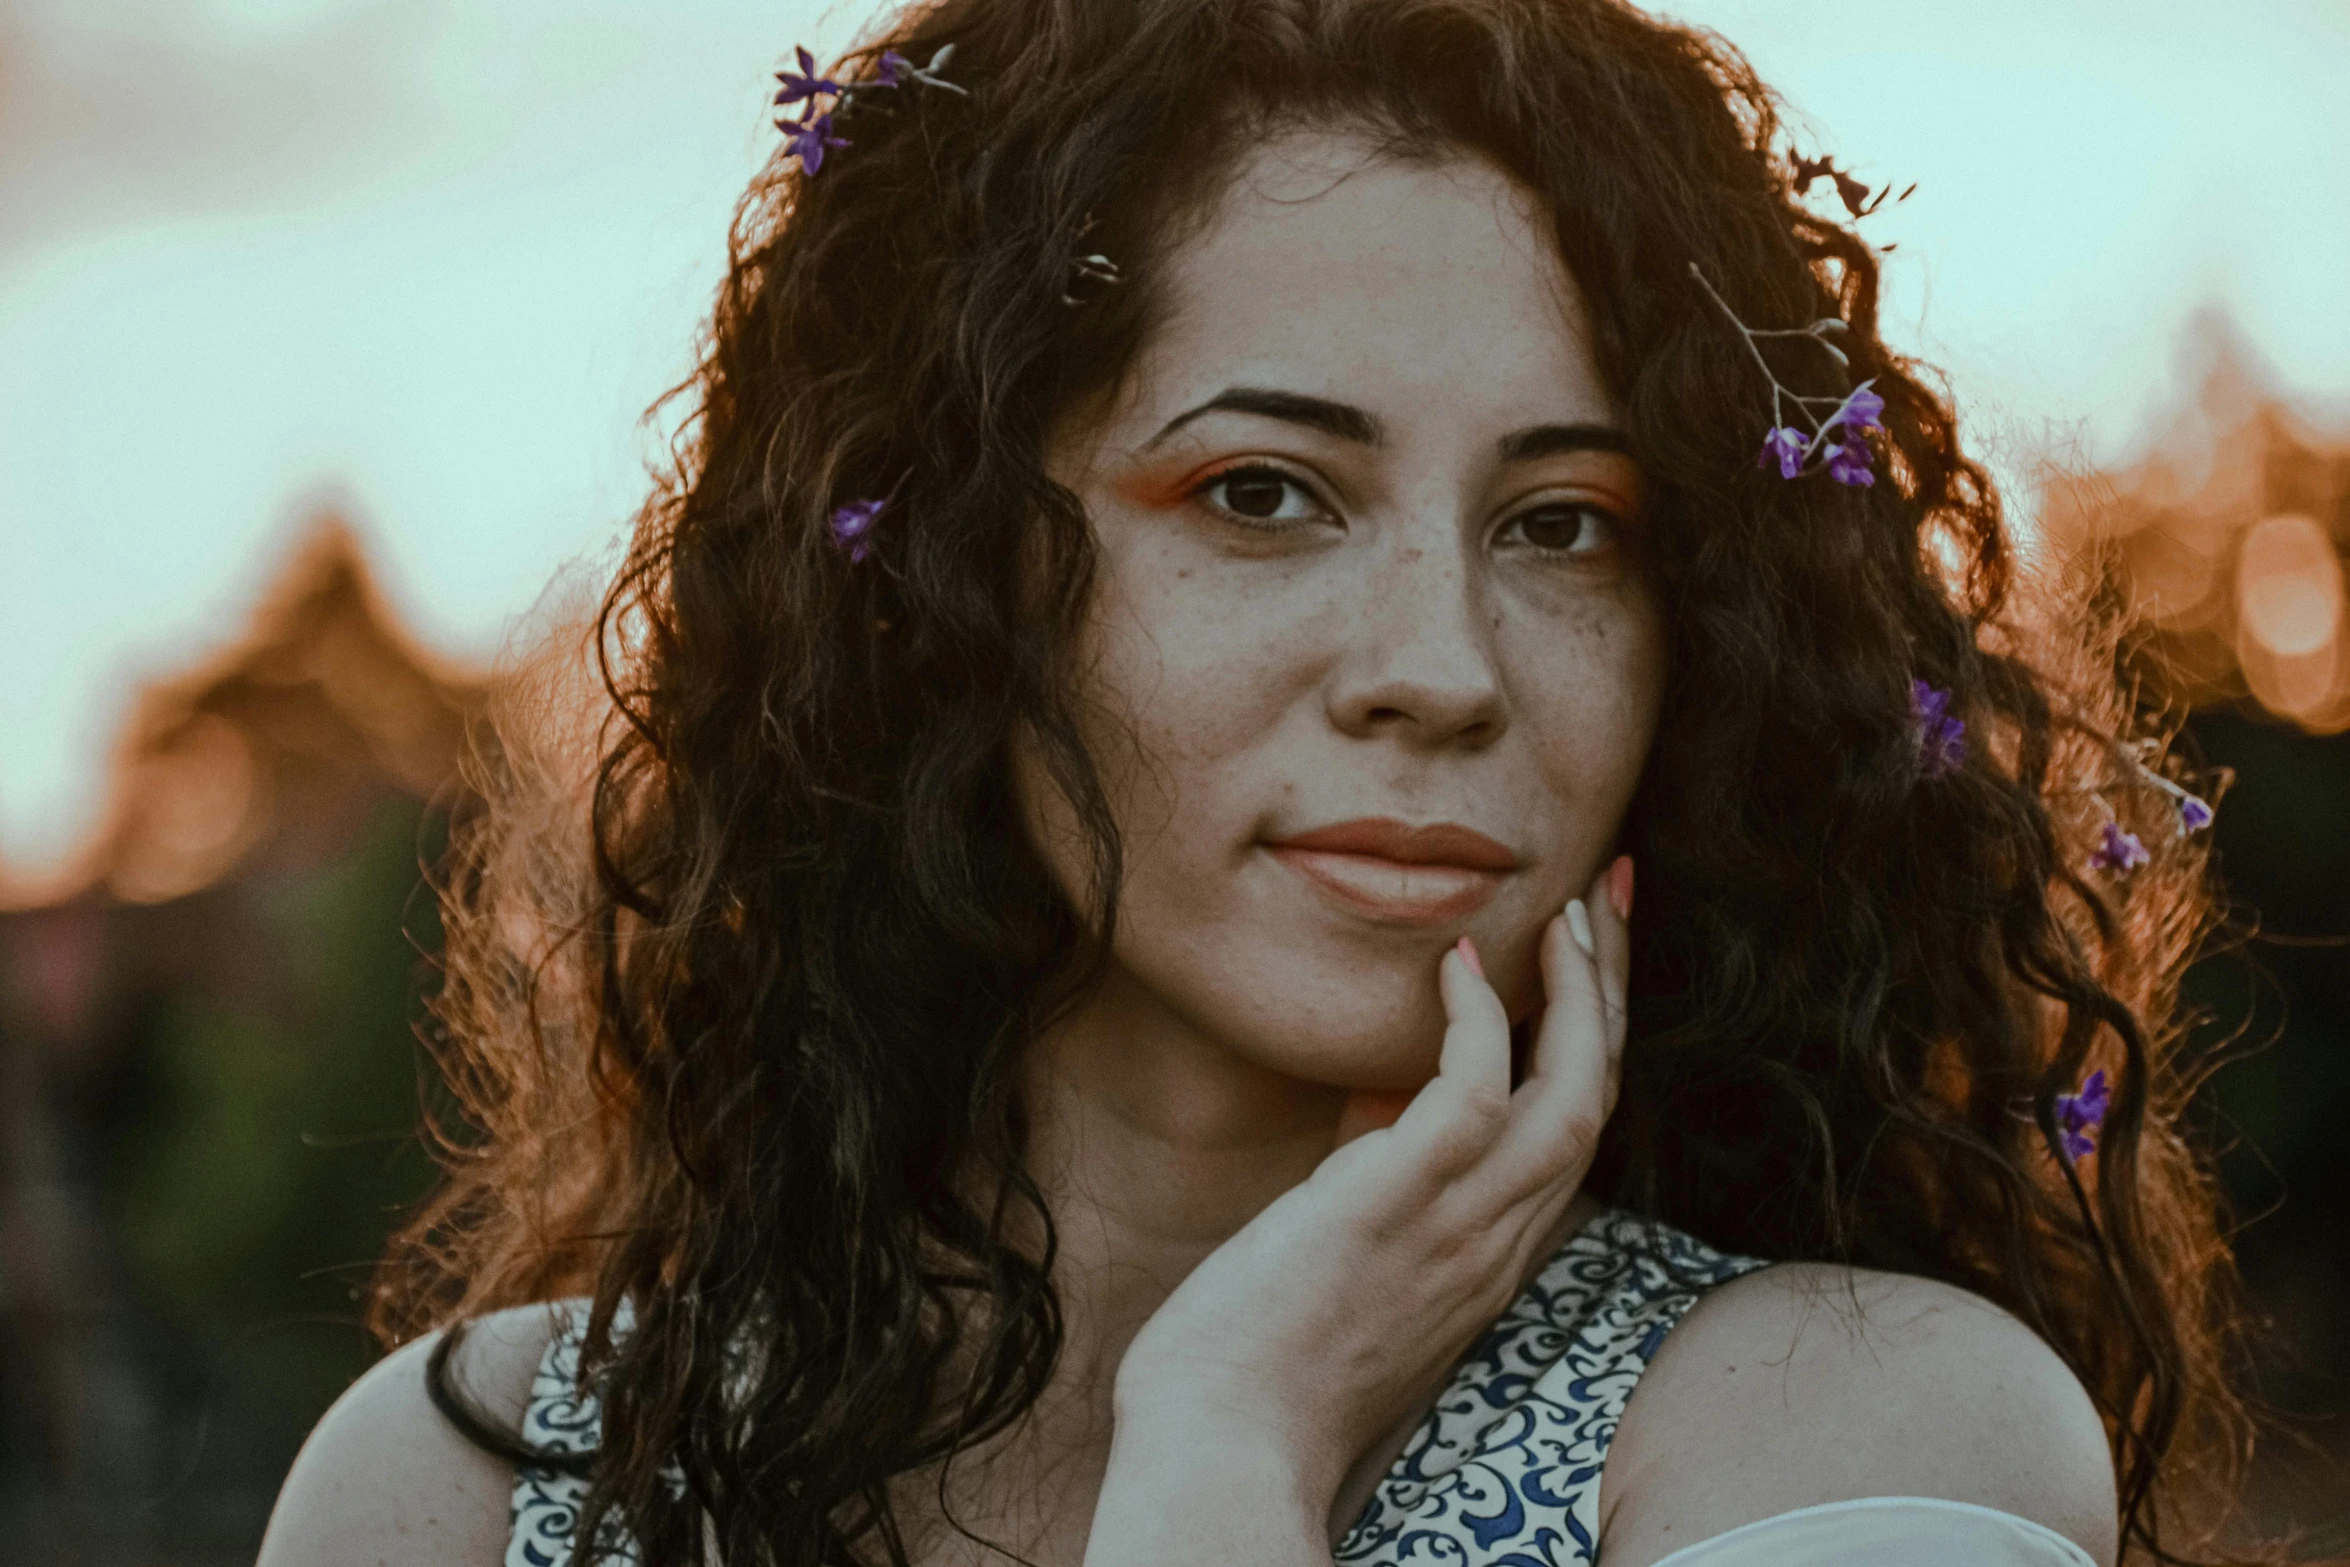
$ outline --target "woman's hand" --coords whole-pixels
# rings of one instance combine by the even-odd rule
[[[1441,960],[1439,980],[1448,1020],[1438,1071],[1394,1121],[1343,1141],[1305,1181],[1276,1200],[1199,1264],[1147,1322],[1121,1362],[1115,1389],[1117,1432],[1088,1551],[1088,1566],[1152,1559],[1150,1514],[1180,1511],[1196,1557],[1202,1519],[1174,1493],[1216,1492],[1226,1512],[1252,1495],[1312,1525],[1313,1544],[1327,1562],[1324,1517],[1350,1464],[1408,1411],[1517,1295],[1586,1175],[1617,1094],[1629,951],[1624,917],[1610,891],[1629,903],[1630,861],[1617,861],[1544,929],[1540,956],[1548,1001],[1522,1083],[1513,1090],[1509,1018],[1466,941]]]

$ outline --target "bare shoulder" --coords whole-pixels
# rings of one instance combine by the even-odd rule
[[[473,1445],[440,1414],[425,1389],[426,1364],[440,1334],[407,1344],[371,1368],[333,1405],[306,1442],[280,1492],[257,1567],[495,1567],[504,1557],[510,1522],[511,1466]],[[479,1409],[505,1428],[518,1429],[531,1384],[555,1324],[548,1306],[533,1305],[492,1314],[471,1325],[450,1360],[453,1379]]]
[[[1869,1496],[1923,1496],[1974,1503],[2030,1518],[2074,1540],[2101,1564],[2115,1561],[2117,1496],[2103,1424],[2085,1388],[2049,1346],[2014,1316],[1969,1291],[1920,1277],[1808,1263],[1780,1263],[1710,1290],[1670,1334],[1637,1385],[1612,1444],[1603,1473],[1602,1540],[1608,1567],[1647,1567],[1672,1551],[1749,1522],[1809,1505]]]

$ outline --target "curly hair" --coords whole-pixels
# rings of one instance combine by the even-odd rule
[[[1804,205],[1772,95],[1731,46],[1608,0],[936,0],[897,17],[828,74],[870,80],[886,48],[922,61],[950,43],[958,93],[857,93],[819,174],[780,154],[744,198],[680,436],[589,640],[602,690],[538,704],[575,724],[551,750],[511,736],[442,887],[448,936],[437,1041],[466,1116],[445,1138],[449,1179],[386,1261],[372,1319],[388,1341],[501,1304],[592,1292],[589,1350],[606,1415],[581,1542],[621,1526],[658,1559],[814,1565],[905,1554],[887,1483],[1002,1432],[1041,1396],[1061,1342],[1050,1215],[1022,1163],[1021,1048],[1084,986],[1118,904],[1120,849],[1062,659],[1088,602],[1093,557],[1083,507],[1043,466],[1055,420],[1117,386],[1165,310],[1164,259],[1202,220],[1246,147],[1286,127],[1345,126],[1398,159],[1484,158],[1539,196],[1642,470],[1671,667],[1658,731],[1623,832],[1642,884],[1623,1087],[1587,1189],[1736,1251],[1921,1274],[1975,1291],[2028,1323],[2077,1372],[2107,1421],[2127,1559],[2175,1561],[2161,1530],[2209,1524],[2240,1481],[2253,1421],[2230,1379],[2245,1328],[2214,1174],[2183,1122],[2197,1080],[2173,1015],[2178,977],[2213,923],[2204,856],[2130,747],[2165,735],[2115,679],[2114,629],[2073,579],[2021,573],[1997,495],[1925,372],[1879,340],[1877,255],[1853,229]],[[1840,344],[1883,397],[1883,482],[1861,489],[1758,472],[1768,387],[1690,273],[1693,262],[1746,323],[1849,322]],[[1006,749],[1030,734],[1092,841],[1089,897],[1062,896],[1018,824]],[[1924,780],[1908,701],[1913,677],[1949,690],[1972,743],[1956,772]],[[2054,1100],[2101,1066],[2115,1087],[2094,1159],[2062,1154]],[[2119,881],[2084,869],[2109,812],[2142,836],[2153,860]],[[833,508],[887,494],[861,565],[826,537]],[[1073,256],[1111,255],[1124,278],[1068,308]]]

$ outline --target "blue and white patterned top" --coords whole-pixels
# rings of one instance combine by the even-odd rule
[[[1683,1231],[1611,1207],[1571,1236],[1509,1309],[1480,1339],[1335,1551],[1337,1563],[1356,1567],[1569,1567],[1596,1561],[1600,1478],[1610,1441],[1636,1383],[1667,1335],[1708,1288],[1767,1265],[1767,1260],[1721,1253]],[[573,1453],[594,1448],[601,1423],[597,1402],[576,1384],[585,1302],[568,1303],[537,1374],[522,1427],[523,1440],[543,1451]],[[526,1468],[517,1475],[507,1567],[569,1567],[573,1528],[587,1485],[582,1478]]]

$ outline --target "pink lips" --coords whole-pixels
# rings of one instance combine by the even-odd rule
[[[1364,818],[1334,824],[1268,844],[1268,852],[1348,907],[1388,923],[1436,923],[1464,917],[1486,904],[1518,863],[1511,851],[1491,838],[1456,824],[1438,824],[1416,828],[1388,818]]]

